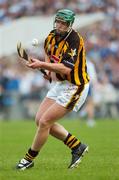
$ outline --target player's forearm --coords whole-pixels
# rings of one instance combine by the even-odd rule
[[[54,63],[55,64],[51,63],[43,62],[42,61],[41,68],[44,69],[54,72],[64,74],[69,74],[71,70],[71,69],[65,66],[61,63],[62,64],[58,64]]]
[[[62,74],[66,75],[70,74],[71,70],[70,68],[61,63],[62,64],[54,63],[42,62],[37,59],[31,58],[31,62],[26,65],[29,67],[35,69],[40,69],[38,68],[48,70],[53,72]]]

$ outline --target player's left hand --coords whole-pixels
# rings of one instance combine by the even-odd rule
[[[37,59],[31,58],[31,61],[28,63],[27,64],[28,67],[34,69],[41,68],[41,66],[42,62]]]

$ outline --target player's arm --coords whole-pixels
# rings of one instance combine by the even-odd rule
[[[32,63],[28,63],[28,65],[27,66],[34,69],[40,68],[44,69],[57,73],[67,75],[71,72],[71,70],[68,66],[67,68],[63,63],[57,64],[59,63],[54,63],[42,62],[37,59],[32,58]]]
[[[28,67],[35,69],[40,68],[47,70],[47,73],[48,71],[50,75],[50,72],[60,73],[66,75],[68,73],[70,73],[70,69],[66,67],[61,63],[60,64],[52,63],[51,62],[51,61],[47,55],[46,48],[45,50],[47,38],[44,43],[45,55],[45,62],[42,62],[37,59],[32,58],[34,59],[32,59],[32,63],[30,63],[29,62]]]
[[[70,46],[62,58],[62,63],[56,63],[42,62],[37,59],[32,58],[34,59],[32,59],[32,63],[28,64],[28,67],[35,69],[40,68],[44,69],[57,73],[64,75],[69,75],[71,71],[74,67],[74,65],[78,56],[79,46],[79,41],[73,42],[73,40],[70,44]]]

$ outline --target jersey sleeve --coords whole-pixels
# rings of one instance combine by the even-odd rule
[[[80,42],[80,38],[75,39],[77,40],[72,39],[68,44],[69,44],[69,47],[68,47],[66,52],[64,54],[62,58],[62,63],[66,66],[72,69],[73,69],[76,62],[79,57]]]

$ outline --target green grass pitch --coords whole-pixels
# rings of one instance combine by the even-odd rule
[[[78,168],[71,170],[67,169],[71,159],[70,150],[61,142],[51,137],[50,136],[48,140],[44,147],[35,161],[35,166],[32,168],[25,171],[16,171],[14,168],[16,164],[23,156],[31,144],[35,131],[35,123],[32,121],[20,121],[0,122],[0,180],[89,180],[119,180],[119,120],[98,120],[96,126],[92,128],[87,127],[85,121],[73,120],[65,120],[67,119],[59,121],[73,134],[89,145],[89,152],[90,153],[86,154]]]

